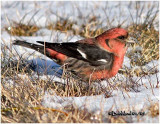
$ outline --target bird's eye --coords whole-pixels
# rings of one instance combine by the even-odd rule
[[[108,47],[111,48],[109,44],[109,39],[107,39],[105,40]]]
[[[126,38],[123,36],[119,36],[118,39],[124,40]]]
[[[108,47],[109,46],[110,48],[109,43],[109,39],[106,39],[105,41]]]

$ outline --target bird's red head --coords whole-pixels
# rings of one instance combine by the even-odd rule
[[[100,47],[105,50],[114,54],[114,55],[121,56],[123,53],[124,55],[127,49],[126,45],[128,36],[128,32],[125,29],[121,28],[113,28],[111,29],[110,29],[106,31],[100,35],[96,37],[96,41],[99,46]]]

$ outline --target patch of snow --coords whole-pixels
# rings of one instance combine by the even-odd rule
[[[113,93],[113,97],[107,98],[106,98],[102,95],[92,96],[74,97],[62,97],[55,95],[57,94],[51,95],[47,92],[45,93],[44,98],[42,101],[42,105],[46,106],[44,107],[57,108],[62,108],[68,105],[73,105],[79,108],[84,108],[92,112],[97,110],[101,110],[103,107],[103,111],[104,113],[112,108],[113,111],[120,110],[133,110],[140,111],[145,105],[149,105],[150,104],[149,100],[154,101],[159,101],[159,90],[158,88],[154,88],[154,96],[152,93],[151,89],[147,89],[144,91],[136,93],[131,92],[127,92],[127,94],[122,94],[122,91],[114,91]]]
[[[124,56],[123,66],[126,66],[127,68],[131,68],[131,64],[130,63],[131,60],[126,56]]]

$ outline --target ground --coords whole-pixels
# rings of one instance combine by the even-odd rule
[[[159,36],[159,2],[114,2],[102,1],[98,2],[94,1],[72,2],[53,1],[43,2],[38,1],[32,2],[9,2],[3,1],[1,7],[1,63],[1,121],[9,123],[17,122],[25,123],[30,122],[35,123],[46,122],[50,123],[61,122],[75,122],[79,123],[90,122],[98,123],[102,122],[109,123],[122,123],[126,122],[135,123],[141,122],[142,123],[154,123],[159,122]],[[113,27],[121,27],[127,29],[130,35],[136,42],[135,44],[130,46],[127,51],[122,68],[115,77],[99,82],[95,82],[90,85],[86,82],[82,82],[72,77],[72,75],[65,71],[63,66],[58,65],[50,59],[39,53],[31,49],[12,45],[14,39],[26,40],[28,42],[36,43],[36,41],[59,42],[74,42],[78,40],[90,37],[94,37],[100,34],[106,30]]]

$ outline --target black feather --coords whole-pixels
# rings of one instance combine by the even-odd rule
[[[67,43],[51,43],[39,41],[36,41],[39,43],[45,45],[46,48],[49,48],[54,50],[60,53],[67,55],[67,56],[75,58],[89,62],[90,62],[91,65],[97,65],[95,66],[106,64],[108,64],[101,61],[99,61],[97,60],[104,59],[109,62],[109,63],[113,61],[113,54],[108,52],[101,49],[95,45],[92,45],[84,43],[77,43],[73,42]],[[77,49],[81,50],[84,54],[85,53],[87,58],[84,58],[77,50]]]
[[[17,45],[25,47],[30,48],[39,52],[43,54],[46,54],[46,56],[50,57],[50,56],[48,52],[44,52],[44,46],[36,44],[31,43],[24,41],[18,40],[14,40],[12,44],[15,45]]]
[[[39,41],[36,41],[41,44],[42,44],[47,48],[53,49],[54,50],[58,52],[68,56],[71,57],[79,59],[84,59],[81,55],[77,50],[78,46],[78,44],[72,43],[51,43]]]

